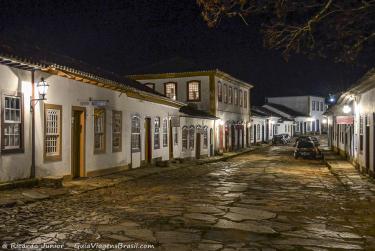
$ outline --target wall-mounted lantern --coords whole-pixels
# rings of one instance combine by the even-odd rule
[[[348,105],[344,105],[342,109],[342,111],[346,114],[350,113],[352,110],[350,106]]]

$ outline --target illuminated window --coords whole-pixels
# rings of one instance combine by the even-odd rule
[[[187,100],[190,101],[200,101],[201,94],[200,93],[200,82],[198,81],[192,81],[187,83],[187,94],[188,92]]]
[[[112,111],[112,152],[121,152],[122,150],[122,112],[120,111]]]
[[[247,92],[248,91],[244,91],[244,108],[247,108],[248,101]]]
[[[2,130],[2,150],[11,152],[12,151],[18,151],[22,150],[22,139],[23,135],[22,130],[23,126],[22,119],[22,97],[18,96],[4,95],[3,98],[3,112],[2,123],[3,121]]]
[[[105,109],[94,108],[94,152],[96,153],[100,153],[105,152]]]
[[[177,99],[177,84],[173,82],[168,82],[170,83],[165,83],[164,85],[165,95],[169,98],[175,100]]]
[[[154,121],[154,149],[159,149],[160,147],[160,118],[158,117],[156,117]]]
[[[139,117],[135,115],[136,116],[132,116],[131,123],[131,148],[132,152],[140,152],[140,148],[141,144],[140,145],[141,140],[140,127],[140,119]]]
[[[228,87],[225,83],[223,86],[223,93],[224,103],[228,103]]]
[[[45,137],[44,141],[45,145],[44,149],[45,153],[45,160],[61,160],[61,123],[62,105],[57,105],[45,104],[44,109],[44,117],[45,121],[44,128],[44,133]]]

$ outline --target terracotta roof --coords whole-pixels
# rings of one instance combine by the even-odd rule
[[[267,103],[264,105],[267,105],[276,109],[293,117],[308,117],[308,115],[302,113],[294,110],[290,108],[283,105],[272,103]]]
[[[277,117],[282,119],[283,120],[288,121],[292,121],[292,120],[281,115],[264,107],[257,106],[253,106],[252,109],[252,111],[254,111],[260,114],[265,114],[262,116],[273,117]]]

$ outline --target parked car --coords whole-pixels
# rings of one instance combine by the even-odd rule
[[[281,134],[282,135],[274,135],[274,137],[272,139],[272,144],[274,145],[283,144],[283,145],[288,143],[286,139],[285,140],[285,136]]]
[[[310,140],[300,140],[296,143],[296,147],[294,152],[294,156],[297,160],[298,157],[310,157],[315,159],[317,156],[321,155],[321,153],[317,146]]]
[[[316,147],[317,145],[317,147],[320,146],[319,140],[316,138],[318,137],[310,136],[311,141],[313,141]]]
[[[312,141],[310,136],[299,136],[296,140],[294,146],[297,146],[298,142],[303,141]]]
[[[287,142],[288,143],[292,142],[291,141],[291,139],[290,135],[285,133],[286,134],[279,134],[282,135]]]

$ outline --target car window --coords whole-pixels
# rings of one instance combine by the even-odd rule
[[[306,141],[299,141],[297,147],[300,148],[310,148],[314,147],[314,144],[312,142]]]

